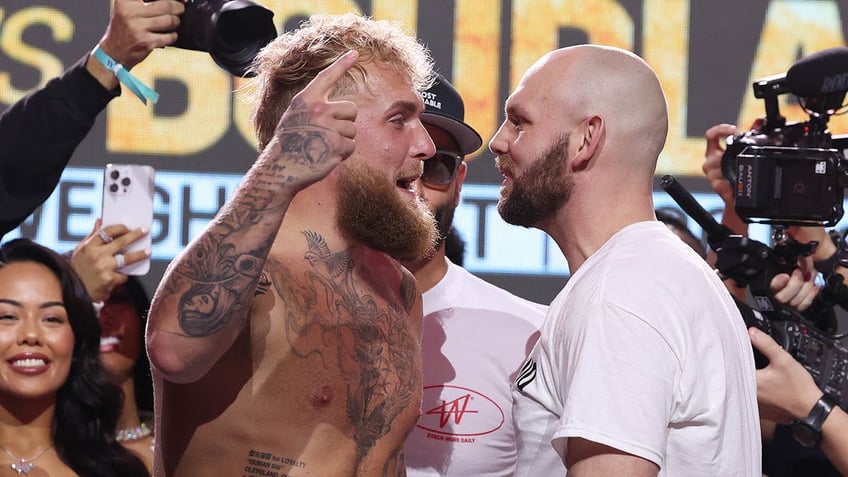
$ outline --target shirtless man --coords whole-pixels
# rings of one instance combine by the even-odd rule
[[[395,25],[352,15],[312,17],[307,24],[278,38],[257,58],[258,88],[254,120],[262,152],[231,199],[203,233],[171,264],[152,303],[147,340],[156,388],[156,476],[373,476],[404,475],[403,442],[419,415],[421,399],[421,298],[412,275],[396,262],[431,253],[436,234],[432,214],[410,188],[436,149],[419,119],[424,106],[420,94],[432,80],[432,62],[425,48]]]

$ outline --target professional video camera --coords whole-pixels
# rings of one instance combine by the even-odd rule
[[[753,85],[754,96],[765,101],[766,116],[760,127],[728,138],[726,151],[722,159],[722,172],[735,191],[736,212],[744,221],[780,225],[835,225],[843,215],[844,188],[848,185],[848,166],[845,155],[848,144],[848,136],[832,137],[827,128],[828,119],[843,108],[843,101],[848,88],[848,47],[840,47],[824,50],[798,60],[786,73],[758,80]],[[788,124],[779,111],[778,96],[788,93],[793,94],[810,117],[808,121]]]
[[[758,241],[734,234],[726,227],[720,224],[671,176],[662,177],[661,185],[686,213],[696,221],[705,231],[709,245],[717,254],[716,267],[723,277],[732,279],[741,287],[749,287],[755,303],[753,308],[740,301],[736,302],[747,327],[754,326],[771,336],[809,371],[820,388],[838,399],[843,409],[848,409],[848,349],[839,343],[833,311],[835,303],[845,308],[848,303],[848,290],[839,274],[832,275],[810,308],[802,314],[773,300],[769,288],[772,279],[779,273],[790,273],[795,269],[798,257],[811,254],[816,244],[803,244],[791,241],[779,244],[773,249]],[[766,367],[767,359],[755,350],[755,361],[757,368]]]
[[[278,35],[272,20],[273,12],[249,0],[190,0],[186,5],[177,34],[178,38],[174,46],[178,48],[209,52],[214,61],[224,69],[236,76],[249,76],[251,65],[257,53]]]

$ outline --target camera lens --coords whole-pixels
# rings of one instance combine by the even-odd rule
[[[129,186],[131,182],[131,180],[127,177],[126,177],[121,180],[121,184],[124,186]]]
[[[278,35],[272,19],[273,12],[264,7],[248,0],[196,0],[187,4],[177,31],[177,40],[172,46],[179,48],[209,52],[215,62],[220,66],[235,76],[253,76],[250,67],[258,51]]]
[[[115,170],[110,173],[110,177],[114,180],[117,180],[120,175],[118,171]]]
[[[118,185],[113,183],[109,187],[110,192],[115,193],[119,190],[119,186]]]

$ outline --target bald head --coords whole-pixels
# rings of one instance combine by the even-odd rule
[[[631,52],[617,48],[595,45],[580,45],[556,50],[544,56],[530,68],[522,81],[526,87],[550,91],[550,100],[565,117],[564,124],[573,124],[595,115],[602,117],[605,124],[604,133],[606,137],[604,148],[609,153],[620,158],[617,162],[622,165],[622,161],[631,160],[633,165],[644,171],[654,172],[657,157],[664,146],[668,129],[668,117],[666,100],[657,76],[646,62]]]

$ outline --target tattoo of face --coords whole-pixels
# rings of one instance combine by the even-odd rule
[[[294,160],[298,164],[314,167],[324,162],[330,149],[327,143],[326,134],[326,130],[309,130],[297,129],[299,130],[285,131],[281,134],[281,153],[286,156]]]
[[[409,408],[420,385],[414,353],[417,348],[409,327],[408,316],[397,306],[359,290],[351,250],[333,252],[319,233],[303,231],[308,248],[303,257],[308,264],[304,278],[294,277],[291,270],[277,261],[269,260],[267,266],[277,293],[286,304],[285,321],[289,343],[294,354],[303,358],[320,357],[321,365],[338,373],[347,381],[346,407],[360,459],[365,458],[380,438],[389,432],[396,417]],[[412,282],[400,285],[407,312],[411,308],[408,289],[415,286]],[[321,336],[320,340],[308,341],[305,336]]]
[[[208,237],[197,244],[192,259],[183,263],[177,272],[189,278],[193,282],[187,291],[183,293],[178,302],[178,321],[181,328],[188,336],[198,337],[209,336],[221,330],[235,317],[245,317],[261,272],[263,260],[249,253],[238,253],[235,246],[227,239],[232,237]]]
[[[306,104],[301,98],[295,97],[275,132],[280,146],[280,153],[288,160],[293,160],[295,164],[308,166],[313,168],[326,160],[328,152],[331,150],[327,138],[328,131],[324,128],[319,127],[310,123],[311,118]]]

